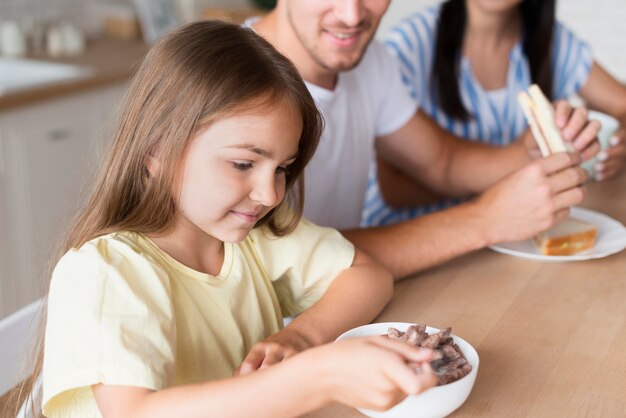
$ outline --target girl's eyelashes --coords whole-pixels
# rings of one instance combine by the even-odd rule
[[[292,160],[287,162],[277,168],[276,171],[278,173],[288,173],[292,169],[292,165],[297,161],[294,159]]]
[[[241,171],[244,171],[249,169],[252,168],[252,163],[250,162],[233,161],[232,163],[235,168]]]
[[[253,163],[249,161],[233,161],[231,162],[233,166],[233,167],[237,169],[237,170],[244,171],[251,169],[253,167]],[[276,169],[276,173],[281,174],[288,172],[290,167],[291,163],[290,164],[278,166]]]

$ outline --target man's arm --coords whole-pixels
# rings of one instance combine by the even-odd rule
[[[385,202],[392,207],[398,208],[405,207],[425,205],[442,201],[448,198],[441,193],[435,192],[421,182],[416,181],[402,172],[401,170],[395,167],[379,156],[377,156],[377,179],[381,195]]]
[[[528,150],[523,141],[518,141],[507,147],[497,147],[457,138],[440,127],[429,117],[420,110],[401,128],[389,135],[377,138],[376,147],[378,155],[413,179],[426,185],[434,191],[449,196],[465,196],[483,191],[507,175],[529,163],[531,159]],[[584,158],[598,152],[598,145],[596,140],[597,128],[587,124],[587,112],[583,109],[574,109],[566,102],[559,102],[556,107],[556,121],[565,139],[573,142],[576,149],[583,152]]]
[[[458,139],[440,127],[426,114],[419,110],[403,127],[389,135],[377,138],[376,149],[378,155],[413,179],[426,185],[436,192],[449,196],[465,196],[482,191],[509,173],[531,161],[521,143],[504,148],[498,148],[488,145]]]
[[[379,260],[393,275],[395,279],[402,278],[466,253],[494,243],[527,239],[548,228],[568,216],[570,206],[580,203],[585,196],[581,185],[586,179],[586,172],[578,167],[580,156],[562,153],[538,160],[500,181],[476,200],[453,208],[397,224],[382,227],[346,230],[341,232],[357,246]]]

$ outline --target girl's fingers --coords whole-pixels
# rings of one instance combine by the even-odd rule
[[[266,353],[262,363],[259,368],[267,367],[280,362],[287,357],[287,352],[280,348],[276,349],[276,348],[268,350]]]
[[[298,352],[297,350],[291,348],[283,347],[283,360],[286,359],[287,359],[299,353]]]
[[[434,377],[432,370],[427,362],[422,364],[419,373],[414,369],[402,361],[394,361],[387,364],[385,364],[383,371],[389,380],[402,391],[405,395],[414,395],[433,385],[431,382],[433,381]],[[427,364],[429,368],[425,368]]]
[[[432,350],[412,346],[404,342],[396,341],[390,339],[382,336],[380,337],[374,337],[369,339],[370,343],[382,348],[392,351],[401,356],[406,360],[420,363],[432,360]]]
[[[239,368],[239,374],[244,375],[248,374],[258,369],[262,364],[266,354],[264,346],[257,345],[253,347],[246,357],[242,363]]]
[[[419,381],[420,387],[420,393],[428,388],[433,387],[437,385],[437,378],[430,364],[431,363],[426,362],[421,365],[421,371],[417,375]]]

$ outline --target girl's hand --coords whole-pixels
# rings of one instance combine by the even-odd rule
[[[256,344],[255,344],[242,363],[234,372],[233,376],[241,375],[245,375],[280,362],[298,353],[295,349],[275,342],[266,341],[262,341]]]
[[[594,174],[594,179],[600,181],[612,178],[613,177],[622,171],[626,162],[626,125],[622,124],[622,125],[615,134],[609,141],[609,147],[598,153],[596,161],[593,168]]]
[[[353,407],[359,407],[377,410],[386,410],[397,404],[409,395],[414,395],[436,385],[437,381],[429,362],[432,357],[432,350],[417,348],[405,343],[381,337],[354,338],[318,347],[301,354],[310,357],[309,364],[323,373],[319,380],[326,382],[325,388],[329,400],[343,403]],[[420,368],[419,373],[414,369],[417,364]]]
[[[566,101],[562,100],[555,103],[555,121],[562,134],[563,139],[572,143],[576,151],[581,154],[583,161],[586,161],[596,155],[600,149],[600,145],[597,138],[598,133],[600,129],[600,123],[594,120],[588,121],[588,110],[583,107],[574,108]]]
[[[254,345],[241,364],[234,372],[234,376],[240,375],[244,375],[280,362],[297,354],[310,346],[297,332],[293,327],[287,326],[282,330],[261,341]]]

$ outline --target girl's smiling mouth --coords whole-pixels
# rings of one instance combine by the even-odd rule
[[[234,211],[234,210],[230,212],[232,213],[241,219],[247,222],[251,223],[255,223],[258,221],[260,213],[258,212],[254,212]]]

